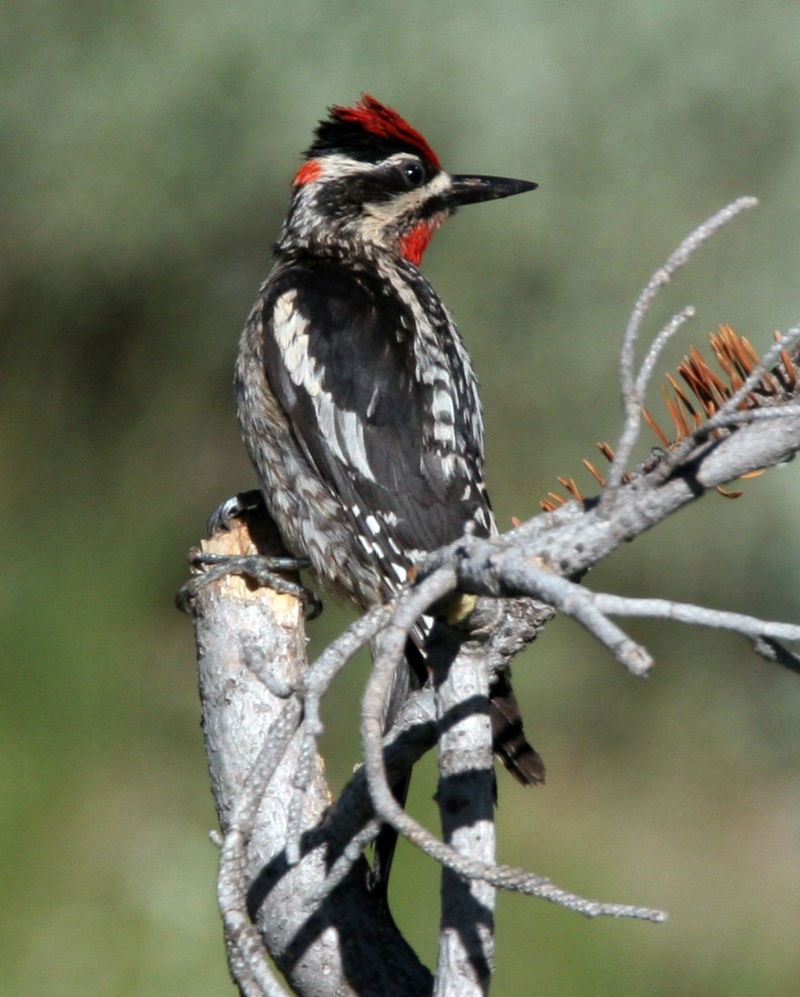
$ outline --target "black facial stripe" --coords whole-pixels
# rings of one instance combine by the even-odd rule
[[[403,163],[395,162],[361,174],[351,174],[323,185],[319,195],[318,206],[324,212],[334,216],[352,214],[366,204],[379,204],[388,202],[411,189],[402,171]],[[427,204],[423,206],[423,216],[428,217],[444,209],[444,203],[438,196],[432,199],[439,205],[429,212]]]
[[[420,207],[419,215],[421,219],[426,219],[445,212],[454,213],[454,209],[449,207],[445,195],[437,194],[424,200]]]

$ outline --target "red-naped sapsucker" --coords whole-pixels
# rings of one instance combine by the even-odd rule
[[[426,139],[393,110],[366,94],[352,107],[335,106],[319,127],[294,180],[291,204],[275,248],[274,265],[244,330],[236,372],[237,403],[243,437],[258,474],[266,504],[290,552],[307,558],[322,583],[365,609],[392,596],[426,554],[462,536],[468,524],[477,535],[491,536],[497,531],[484,484],[484,430],[476,376],[454,321],[418,266],[435,229],[459,206],[533,190],[536,184],[509,178],[447,174]],[[541,782],[544,771],[538,754],[526,743],[510,682],[502,675],[492,690],[491,710],[496,752],[522,783]],[[425,680],[423,629],[416,655],[408,655],[418,683]]]

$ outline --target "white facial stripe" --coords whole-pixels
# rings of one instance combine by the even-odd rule
[[[331,153],[317,158],[320,168],[320,173],[317,182],[322,182],[364,172],[369,165],[363,162],[338,153]]]
[[[415,212],[420,206],[432,197],[443,193],[449,189],[452,181],[448,174],[440,172],[424,185],[396,196],[390,200],[377,203],[366,203],[364,207],[363,230],[365,237],[372,241],[381,242],[387,229],[395,225],[399,218]],[[407,155],[398,154],[386,162],[396,159],[400,161],[408,159]],[[435,218],[430,218],[431,223],[436,224]]]
[[[390,200],[377,203],[366,203],[364,207],[368,225],[371,219],[373,224],[377,223],[384,226],[401,216],[413,211],[422,203],[428,201],[431,197],[444,193],[451,186],[451,178],[447,174],[440,172],[425,185],[397,195]]]

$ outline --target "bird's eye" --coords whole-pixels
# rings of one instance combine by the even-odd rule
[[[425,171],[421,163],[415,160],[410,160],[403,163],[401,167],[401,172],[404,179],[409,188],[420,186],[425,181]]]

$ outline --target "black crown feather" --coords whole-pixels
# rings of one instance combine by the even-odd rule
[[[367,94],[360,100],[350,107],[334,106],[330,109],[330,118],[320,121],[315,133],[315,140],[304,155],[310,159],[334,153],[343,153],[360,161],[375,163],[400,151],[420,157],[437,170],[441,168],[438,158],[424,137],[391,108]]]

